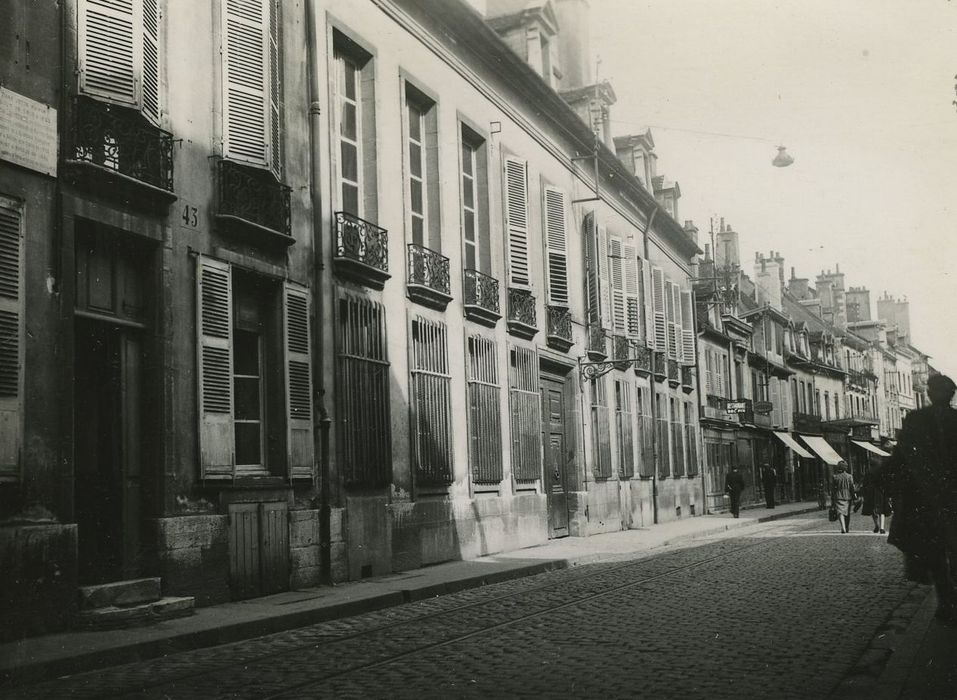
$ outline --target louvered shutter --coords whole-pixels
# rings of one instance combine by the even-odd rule
[[[21,283],[22,218],[20,209],[4,199],[0,199],[0,476],[18,477],[22,434],[21,425],[22,366],[23,358],[22,338]]]
[[[666,330],[666,335],[667,357],[674,360],[676,356],[676,349],[675,326],[674,322],[675,316],[673,285],[669,280],[664,280],[664,303]]]
[[[665,281],[662,269],[656,266],[651,267],[651,289],[655,348],[659,353],[668,351],[665,286]]]
[[[232,379],[232,293],[230,268],[228,264],[207,257],[198,257],[197,284],[198,315],[197,319],[198,345],[201,475],[205,479],[233,478],[234,474],[235,456]]]
[[[142,0],[142,107],[143,113],[154,121],[158,121],[160,116],[159,87],[159,19],[158,0]]]
[[[268,0],[224,0],[223,27],[223,153],[226,158],[266,166],[268,158],[268,144],[269,101],[268,97],[269,69],[269,37],[265,27],[269,17]]]
[[[622,241],[617,237],[610,237],[609,242],[609,253],[608,258],[610,274],[611,318],[611,325],[614,333],[624,335],[627,331],[627,308],[625,294]]]
[[[602,327],[608,329],[613,328],[611,306],[611,291],[609,263],[609,251],[607,231],[604,226],[598,225],[598,254],[597,258],[599,277],[600,315]]]
[[[271,168],[278,178],[282,176],[283,148],[282,113],[283,109],[282,90],[282,21],[280,0],[267,0],[269,4],[269,84],[270,106],[269,133],[270,139],[269,160]]]
[[[688,365],[694,365],[696,362],[696,337],[694,327],[694,308],[692,292],[684,290],[679,293],[681,293],[682,326],[682,348],[683,362]]]
[[[135,0],[81,0],[79,9],[78,42],[79,85],[82,92],[125,105],[138,106],[136,59],[138,48]]]
[[[680,292],[680,288],[677,284],[672,283],[671,288],[673,312],[672,323],[672,332],[674,340],[674,359],[680,362],[684,361],[683,348],[683,339],[682,335],[683,321]]]
[[[770,400],[773,406],[771,416],[773,425],[777,426],[781,426],[781,401],[779,383],[779,379],[771,377],[773,378],[769,378],[770,390]]]
[[[527,170],[525,161],[506,156],[505,163],[505,171],[506,227],[508,240],[509,285],[520,287],[528,287],[530,283],[529,272],[529,250],[527,196]]]
[[[710,349],[706,349],[705,362],[706,360],[706,372],[705,376],[706,392],[709,395],[715,395],[714,386],[713,359],[713,353]]]
[[[636,340],[640,337],[641,321],[638,279],[638,264],[635,246],[630,245],[623,245],[623,258],[625,290],[627,331],[629,337]]]
[[[601,308],[598,260],[598,246],[594,212],[588,212],[583,220],[582,235],[585,242],[585,272],[587,291],[587,317],[590,325],[600,325],[600,312]]]
[[[565,193],[560,190],[550,187],[545,187],[545,223],[549,303],[568,307],[569,297],[565,219]]]
[[[287,282],[284,289],[285,388],[286,386],[288,476],[292,479],[313,479],[315,462],[312,413],[312,398],[309,296],[306,288]]]
[[[646,346],[653,350],[657,350],[653,294],[653,268],[646,260],[639,260],[639,274],[642,297],[641,312],[644,322],[644,337]]]

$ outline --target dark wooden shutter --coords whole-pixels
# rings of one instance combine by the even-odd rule
[[[614,236],[609,239],[608,259],[610,274],[611,318],[611,325],[614,332],[619,335],[625,335],[627,331],[627,306],[625,290],[625,280],[623,246],[620,238]]]
[[[270,106],[269,121],[269,138],[270,142],[269,159],[270,166],[277,178],[281,178],[283,167],[283,140],[282,117],[283,107],[282,84],[283,67],[282,54],[282,17],[280,0],[267,0],[269,4],[269,102]]]
[[[306,288],[286,282],[284,290],[285,387],[287,414],[287,444],[288,476],[292,479],[312,479],[315,472],[311,369],[309,293]]]
[[[664,275],[661,268],[652,265],[651,272],[651,288],[653,315],[654,341],[654,348],[659,352],[666,352],[668,348],[668,327],[666,315],[666,293]]]
[[[135,0],[81,0],[79,10],[78,43],[79,85],[82,92],[127,105],[138,106],[135,33],[136,21]]]
[[[21,423],[22,370],[23,354],[21,274],[22,266],[22,211],[10,201],[0,198],[0,477],[18,477],[22,436]]]
[[[623,245],[623,256],[627,325],[627,335],[634,340],[641,338],[641,316],[639,290],[639,280],[636,248],[632,245]]]
[[[143,113],[154,121],[158,121],[160,116],[159,77],[160,66],[159,57],[159,46],[160,16],[158,8],[158,0],[142,0],[142,57],[141,80],[141,104]]]
[[[233,478],[235,465],[235,450],[233,416],[232,367],[232,292],[230,268],[227,263],[204,257],[198,257],[197,284],[198,314],[197,319],[199,383],[199,424],[202,479]]]
[[[565,209],[565,193],[553,187],[545,187],[545,223],[547,258],[549,303],[566,307],[569,303],[569,293],[566,244]]]
[[[505,207],[508,242],[509,286],[528,287],[530,283],[529,270],[529,248],[527,198],[527,170],[525,161],[506,156],[505,161]]]
[[[680,292],[681,296],[682,324],[682,350],[683,362],[688,365],[692,365],[696,364],[696,337],[694,329],[694,305],[691,291],[684,290]]]
[[[594,326],[599,326],[601,321],[601,294],[599,281],[598,248],[597,232],[594,212],[588,212],[584,218],[582,226],[582,236],[585,242],[585,273],[587,292],[587,317],[588,323]]]
[[[541,478],[542,468],[541,396],[539,387],[538,358],[535,350],[513,345],[509,351],[509,373],[511,422],[510,427],[512,450],[512,472],[516,482],[529,483]]]
[[[223,131],[223,153],[226,158],[266,166],[268,159],[269,85],[269,38],[266,25],[269,20],[268,0],[224,0],[223,23]]]

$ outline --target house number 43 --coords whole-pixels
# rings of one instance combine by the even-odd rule
[[[189,204],[185,204],[182,208],[181,217],[181,225],[186,228],[196,229],[198,225],[198,207]]]

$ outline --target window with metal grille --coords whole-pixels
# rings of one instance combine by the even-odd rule
[[[658,448],[658,476],[665,479],[671,475],[670,456],[669,425],[666,400],[664,394],[655,392],[656,424],[657,431],[656,440]]]
[[[511,419],[510,428],[512,444],[512,472],[516,482],[525,483],[535,481],[541,477],[542,465],[542,450],[541,446],[542,424],[540,412],[541,408],[541,398],[539,393],[538,368],[538,358],[535,350],[517,346],[509,346],[509,392]]]
[[[596,479],[605,479],[610,478],[612,473],[610,435],[610,419],[607,400],[605,382],[602,377],[591,381],[591,392],[592,396],[591,409],[591,425],[594,461],[593,472]]]
[[[336,396],[338,459],[346,486],[379,486],[389,483],[392,473],[389,372],[390,367],[387,354],[385,313],[383,305],[362,298],[344,294],[338,299],[337,331]]]
[[[446,325],[415,316],[411,323],[410,359],[411,387],[412,462],[417,483],[421,486],[444,486],[452,483],[451,403],[451,380],[448,367],[447,332]]]
[[[636,405],[639,454],[639,475],[643,478],[651,478],[655,472],[653,445],[653,434],[654,426],[651,420],[649,402],[650,390],[639,386],[636,390]]]
[[[500,391],[497,346],[496,342],[478,335],[467,337],[467,370],[469,414],[469,459],[473,482],[477,484],[497,484],[503,479],[501,415],[499,400]]]
[[[699,470],[693,406],[691,402],[685,402],[685,429],[687,449],[687,473],[689,477],[696,476]]]
[[[684,476],[686,471],[684,445],[684,435],[685,431],[682,422],[680,401],[670,398],[672,449],[674,457],[673,475],[676,477]]]
[[[615,388],[616,432],[617,438],[618,464],[618,473],[620,478],[627,479],[634,476],[634,446],[632,420],[632,410],[631,385],[621,379],[615,379]]]

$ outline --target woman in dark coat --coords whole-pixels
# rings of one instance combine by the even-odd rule
[[[842,533],[848,532],[852,504],[856,496],[855,484],[852,477],[847,471],[847,463],[842,461],[837,464],[831,484],[831,507],[837,509],[838,518]]]
[[[864,478],[862,482],[862,492],[863,500],[862,515],[871,515],[874,523],[873,533],[885,534],[885,516],[891,514],[891,508],[889,499],[879,484],[879,480],[869,473]]]

